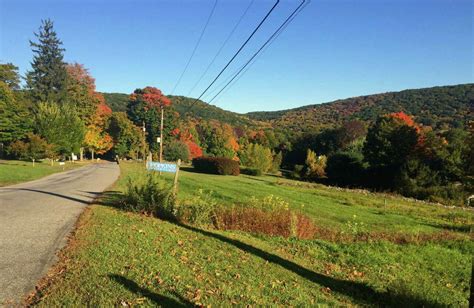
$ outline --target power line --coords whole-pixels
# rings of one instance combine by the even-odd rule
[[[189,58],[186,64],[184,69],[174,87],[171,93],[173,93],[174,94],[177,87],[181,81],[184,75],[187,70],[192,59],[201,41],[211,19],[215,10],[218,0],[215,0],[214,4],[203,29],[196,44],[195,45],[190,57]]]
[[[233,77],[232,79],[228,81],[226,85],[208,102],[210,103],[229,86],[232,82],[252,61],[274,38],[279,35],[282,31],[294,18],[300,12],[301,12],[303,4],[308,3],[310,3],[305,1],[307,0],[302,0],[302,1],[298,6],[287,18],[280,26],[269,38],[253,55],[239,70]]]
[[[223,43],[215,55],[202,74],[196,82],[188,93],[187,96],[189,97],[191,93],[201,81],[215,61],[222,51],[225,46],[232,36],[243,19],[246,15],[255,0],[252,0],[243,13]]]
[[[234,82],[229,85],[229,86],[223,93],[227,92],[228,90],[240,80],[257,60],[260,57],[264,54],[266,50],[270,48],[270,47],[278,38],[281,34],[281,33],[285,31],[286,28],[297,16],[310,2],[312,0],[308,0],[305,5],[301,7],[300,11],[296,13],[282,29],[278,33],[262,51],[247,67],[237,78]],[[227,81],[229,80],[228,78]]]
[[[262,56],[267,49],[272,45],[274,41],[276,41],[279,36],[286,28],[296,17],[310,2],[310,0],[308,0],[305,5],[301,7],[300,11],[295,14],[278,33],[262,51],[262,52],[257,55],[254,59],[240,75],[224,90],[221,94],[225,93],[237,83],[246,73],[257,60],[258,58]],[[242,69],[245,65],[245,64],[242,66],[226,79],[226,81],[220,84],[219,87],[224,84],[225,84],[229,81],[232,76],[238,74],[237,72]],[[214,96],[211,101],[208,102],[211,103],[215,98]],[[214,94],[217,91],[213,91]]]
[[[268,17],[273,11],[278,4],[279,4],[280,0],[277,0],[273,6],[262,20],[247,39],[241,46],[231,59],[228,62],[211,83],[201,94],[198,98],[197,97],[190,106],[190,108],[203,96],[216,81],[232,62],[254,35],[265,21]]]

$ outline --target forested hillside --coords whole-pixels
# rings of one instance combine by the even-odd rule
[[[105,99],[107,105],[111,108],[113,112],[125,112],[127,108],[127,105],[129,101],[129,94],[119,93],[101,93]]]
[[[474,84],[462,84],[464,85],[445,86],[385,93],[344,99],[322,104],[309,105],[293,109],[271,112],[253,112],[246,114],[251,118],[262,121],[269,121],[276,127],[285,127],[296,132],[306,132],[339,125],[348,120],[358,119],[373,122],[379,115],[402,111],[413,116],[418,123],[431,126],[437,130],[453,127],[461,127],[474,118],[473,114],[474,96]]]
[[[225,110],[199,100],[190,108],[195,99],[181,96],[169,96],[173,102],[173,107],[182,117],[189,116],[205,120],[216,120],[236,126],[266,126],[270,124],[275,127],[283,127],[294,133],[308,132],[341,125],[345,121],[354,119],[372,122],[380,115],[389,113],[402,111],[413,116],[417,122],[427,126],[431,126],[436,130],[441,130],[452,127],[461,127],[474,118],[473,112],[474,100],[474,84],[462,84],[464,85],[447,86],[383,93],[338,100],[326,103],[310,105],[287,110],[251,112],[244,115]],[[125,111],[130,95],[121,93],[102,93],[113,111]]]
[[[189,116],[196,119],[211,120],[216,120],[236,126],[252,126],[258,123],[254,120],[249,119],[248,116],[224,110],[218,107],[206,103],[199,100],[194,104],[195,99],[181,96],[169,96],[172,102],[172,109],[179,113],[181,117],[185,117]],[[129,101],[129,94],[117,93],[102,93],[107,103],[114,112],[122,111],[126,111],[127,104]]]

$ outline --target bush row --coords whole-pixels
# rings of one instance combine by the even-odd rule
[[[192,159],[192,163],[196,171],[206,173],[216,174],[223,175],[232,175],[236,176],[240,174],[240,168],[238,162],[228,158],[220,157],[200,157]]]

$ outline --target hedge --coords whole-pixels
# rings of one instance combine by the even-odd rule
[[[192,163],[196,171],[213,174],[226,175],[234,175],[236,176],[240,174],[240,168],[238,162],[228,158],[220,157],[200,157],[192,159]]]
[[[242,168],[241,171],[241,173],[248,175],[255,176],[261,176],[263,174],[262,170],[254,168]]]

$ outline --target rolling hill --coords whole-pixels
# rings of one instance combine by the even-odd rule
[[[268,112],[264,111],[241,114],[225,110],[213,105],[208,104],[200,100],[193,104],[194,99],[182,96],[171,96],[173,107],[182,117],[190,117],[195,119],[216,120],[236,126],[265,127],[285,128],[289,132],[297,133],[306,132],[339,125],[347,120],[356,119],[370,122],[376,119],[379,115],[394,112],[402,111],[415,117],[416,121],[425,125],[429,125],[438,131],[451,127],[461,127],[470,121],[474,121],[474,84],[461,84],[463,85],[445,86],[408,90],[348,98],[326,103],[310,105],[292,109]],[[103,93],[106,100],[113,111],[125,111],[128,100],[128,95],[119,93]]]
[[[384,93],[344,99],[326,103],[305,106],[293,109],[269,112],[252,112],[247,114],[250,118],[261,121],[268,121],[275,127],[284,127],[291,130],[301,132],[316,130],[321,128],[334,126],[350,119],[357,119],[371,122],[382,114],[402,111],[415,117],[416,121],[425,125],[429,125],[438,130],[450,127],[458,127],[474,119],[474,84],[463,84],[452,86],[444,86]]]
[[[172,108],[179,113],[181,117],[190,117],[194,119],[215,120],[233,125],[234,126],[269,126],[265,123],[259,123],[260,121],[251,119],[246,115],[240,114],[225,110],[213,105],[208,104],[200,100],[194,103],[195,98],[191,98],[182,96],[169,96],[172,101]],[[117,112],[126,111],[129,95],[120,93],[102,93],[107,103],[113,111]]]

